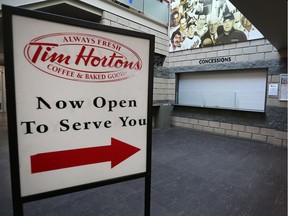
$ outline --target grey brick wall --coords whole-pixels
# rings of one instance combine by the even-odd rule
[[[287,132],[274,129],[269,129],[261,127],[249,126],[240,124],[226,123],[214,121],[206,120],[201,120],[190,117],[181,117],[172,115],[172,127],[183,127],[217,134],[225,136],[239,137],[240,138],[253,140],[257,141],[264,142],[280,147],[287,148]]]
[[[260,40],[249,41],[240,43],[230,44],[206,48],[202,48],[193,50],[188,50],[170,53],[169,58],[169,67],[188,66],[194,66],[199,65],[199,60],[205,58],[219,57],[228,56],[232,59],[231,63],[234,62],[252,61],[261,60],[265,60],[278,59],[282,57],[287,57],[286,51],[278,52],[271,44],[268,40],[264,39],[258,39]],[[179,56],[184,56],[186,55],[192,55],[194,59],[189,58],[185,61],[182,62]]]
[[[155,35],[155,52],[164,55],[168,57],[169,53],[168,52],[168,44],[169,46],[168,39],[168,35],[164,33],[160,32],[148,27],[132,21],[123,18],[114,14],[110,13],[106,11],[103,11],[103,15],[102,17],[101,24],[124,29],[142,32],[150,34]],[[170,58],[166,58],[164,65],[164,66],[168,66],[168,59]]]
[[[280,101],[278,96],[267,96],[266,101],[266,113],[257,113],[241,111],[202,108],[178,106],[174,106],[172,113],[172,126],[177,127],[186,127],[207,132],[264,142],[287,148],[287,102]],[[187,51],[183,51],[174,53],[170,53],[168,73],[177,73],[182,72],[184,73],[212,71],[229,71],[247,69],[245,70],[256,69],[263,69],[267,70],[268,77],[267,78],[268,84],[273,83],[279,83],[279,75],[287,72],[287,57],[286,50],[282,51],[278,51],[264,38],[259,40],[251,41],[235,44],[231,44],[220,46]],[[227,63],[204,64],[200,65],[199,60],[207,58],[217,58],[220,57],[230,57],[231,61]]]
[[[130,30],[139,31],[155,35],[155,52],[166,56],[163,67],[154,67],[153,105],[170,104],[175,104],[175,91],[176,87],[175,78],[175,73],[184,72],[196,72],[234,70],[251,69],[267,69],[268,73],[268,83],[279,83],[279,74],[287,73],[287,54],[285,50],[279,52],[273,47],[267,39],[262,39],[237,43],[177,52],[171,53],[168,52],[168,38],[167,34],[163,33],[113,14],[104,11],[101,23],[107,25]],[[229,136],[237,137],[270,143],[277,146],[287,147],[287,102],[279,101],[279,97],[272,96],[268,96],[266,102],[266,113],[255,113],[229,110],[207,109],[192,107],[187,107],[175,106],[171,114],[172,118],[171,125],[175,127],[186,127],[197,130]],[[199,60],[220,57],[231,57],[230,63],[205,64],[200,64]]]

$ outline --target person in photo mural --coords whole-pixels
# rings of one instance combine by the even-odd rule
[[[206,22],[206,15],[204,14],[200,14],[199,13],[198,18],[196,22],[196,34],[201,38],[208,30],[208,28]]]
[[[181,35],[183,39],[184,40],[188,33],[187,25],[188,23],[187,24],[187,19],[183,16],[180,21],[180,28],[179,28]]]
[[[215,44],[218,45],[230,43],[237,42],[247,41],[247,38],[245,34],[241,31],[235,29],[234,26],[234,15],[230,12],[223,16],[223,28],[224,32],[217,38]]]
[[[203,12],[203,1],[201,0],[172,0],[170,6],[171,16],[169,32],[170,42],[171,48],[172,46],[172,34],[178,29],[181,34],[181,43],[182,43],[188,34],[188,23],[192,23],[196,24],[198,16],[198,14]],[[182,44],[180,44],[177,49],[178,50],[181,45]],[[198,27],[201,25],[199,21]],[[172,50],[175,50],[175,46],[174,44],[174,49]]]
[[[230,8],[228,6],[227,0],[215,0],[213,4],[214,10],[215,10],[217,14],[215,14],[219,17],[223,17],[224,15],[229,13],[230,12]]]
[[[204,47],[243,41],[260,38],[264,37],[241,13],[230,1],[226,0],[171,0],[170,9],[171,14],[170,18],[169,35],[171,48],[173,43],[171,41],[172,35],[176,30],[180,31],[183,46],[177,46],[177,50],[186,49],[186,44],[188,40],[184,43],[185,39],[189,33],[189,28],[191,25],[195,25],[196,29],[193,36],[198,36],[201,40],[200,47]]]
[[[170,28],[179,28],[180,26],[180,20],[181,16],[178,10],[174,10],[171,15],[171,19]]]
[[[234,29],[238,30],[243,31],[243,27],[241,21],[241,17],[244,16],[240,13],[241,12],[235,9],[235,11],[232,11],[232,12],[234,16]]]
[[[195,25],[190,23],[189,25],[188,23],[188,33],[185,39],[182,44],[182,48],[185,49],[192,49],[199,48],[201,43],[201,38],[196,35],[195,34],[196,30],[196,26]]]
[[[223,27],[224,26],[220,25],[220,20],[218,16],[216,15],[211,15],[208,21],[208,31],[202,36],[201,41],[201,47],[207,47],[212,46],[216,44],[216,41],[220,35],[224,32]]]
[[[202,2],[201,4],[199,0],[187,0],[188,5],[187,6],[186,12],[189,17],[192,18],[197,17],[197,15],[203,13],[204,8],[204,4]]]
[[[243,26],[242,30],[246,35],[248,40],[250,40],[262,38],[264,37],[255,26],[253,26],[251,22],[245,17],[243,16],[241,19],[242,26]]]
[[[171,8],[171,14],[174,10],[178,10],[179,12],[178,8],[180,4],[180,0],[171,0],[170,6]]]
[[[174,31],[171,36],[170,41],[169,49],[170,53],[172,51],[178,51],[184,49],[181,47],[182,45],[183,38],[182,38],[180,30],[178,29],[179,30]]]
[[[181,16],[178,10],[174,10],[171,15],[170,27],[170,31],[169,32],[170,36],[171,36],[173,32],[180,28],[180,22]]]

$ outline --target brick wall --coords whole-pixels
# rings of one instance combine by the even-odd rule
[[[116,15],[104,11],[101,23],[105,25],[131,30],[143,32],[155,35],[155,52],[166,56],[163,67],[155,67],[154,71],[153,100],[153,105],[172,104],[175,102],[175,72],[193,72],[225,70],[234,70],[254,68],[267,68],[268,74],[268,83],[279,83],[279,79],[281,73],[287,73],[287,57],[286,50],[279,52],[272,46],[268,40],[264,39],[257,40],[198,49],[181,51],[172,53],[168,53],[168,36],[164,33]],[[178,108],[172,112],[171,125],[175,127],[188,127],[194,129],[213,133],[265,142],[278,146],[287,147],[287,128],[283,124],[287,124],[287,118],[285,119],[283,113],[287,113],[287,103],[279,100],[279,98],[274,96],[268,96],[266,103],[267,111],[266,116],[258,118],[257,115],[252,115],[252,123],[250,117],[246,117],[244,121],[242,117],[236,118],[225,118],[217,116],[212,119],[210,117],[213,113],[213,111],[209,114],[196,111],[184,111]],[[199,60],[204,59],[217,58],[228,57],[232,60],[228,63],[214,64],[209,64],[201,65]],[[222,122],[218,119],[224,119]]]
[[[153,103],[155,104],[170,103],[168,104],[174,103],[175,99],[175,79],[171,79],[154,77],[153,88]]]
[[[180,107],[174,107],[172,114],[172,120],[171,125],[175,127],[186,127],[207,132],[264,142],[272,144],[281,147],[287,147],[287,102],[279,100],[279,91],[277,96],[267,96],[266,101],[266,112],[262,114],[243,112],[208,109]],[[268,74],[267,81],[267,92],[270,83],[279,83],[280,79],[280,74],[287,73],[287,55],[286,50],[278,51],[272,46],[268,40],[264,39],[257,40],[199,49],[182,51],[169,54],[169,69],[171,73],[184,72],[202,72],[209,71],[226,70],[230,71],[244,69],[266,69]],[[227,63],[200,64],[199,60],[213,58],[220,58],[222,57],[228,57],[232,60]]]
[[[227,57],[227,56],[231,57],[231,62],[255,61],[260,60],[265,60],[278,59],[286,56],[286,51],[278,52],[271,44],[268,40],[264,39],[260,39],[258,40],[250,41],[239,43],[230,44],[198,49],[181,51],[172,53],[170,53],[169,58],[169,67],[189,66],[198,65],[200,59],[220,57]]]
[[[155,52],[163,55],[168,56],[169,55],[168,50],[168,35],[164,33],[140,24],[123,18],[114,14],[110,13],[106,11],[103,11],[103,15],[102,17],[101,24],[105,25],[119,28],[124,29],[142,32],[154,35],[155,37]],[[163,66],[168,66],[168,58],[166,58],[166,59]]]
[[[155,52],[166,56],[164,64],[162,68],[168,67],[168,47],[169,43],[168,42],[168,35],[148,27],[129,20],[123,18],[114,14],[104,11],[102,17],[101,24],[110,26],[129,30],[142,32],[154,35],[155,37]],[[154,78],[153,99],[154,104],[158,105],[165,103],[174,103],[175,99],[175,81],[174,76],[170,77],[164,72],[160,68]]]
[[[182,127],[189,128],[206,132],[235,137],[270,143],[276,146],[283,147],[287,148],[287,132],[283,131],[278,131],[274,129],[263,128],[259,127],[249,126],[238,124],[218,122],[216,121],[202,120],[184,117],[172,116],[172,126],[177,127]]]

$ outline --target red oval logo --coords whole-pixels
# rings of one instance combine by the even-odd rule
[[[118,42],[101,36],[82,33],[55,33],[44,35],[33,39],[24,47],[24,54],[27,60],[35,67],[41,71],[53,76],[74,81],[91,82],[106,82],[123,80],[134,76],[142,67],[142,61],[139,55],[135,51],[123,44]]]

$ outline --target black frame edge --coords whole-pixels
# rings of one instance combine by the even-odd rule
[[[2,6],[3,16],[3,26],[4,48],[5,74],[6,89],[7,107],[8,131],[9,149],[10,165],[11,185],[12,193],[13,209],[14,215],[21,216],[23,215],[23,205],[21,201],[21,192],[20,175],[19,168],[18,145],[17,127],[16,108],[16,104],[14,76],[14,60],[12,30],[12,12],[13,8],[5,5]]]
[[[4,40],[4,57],[6,70],[6,84],[8,127],[9,149],[12,190],[12,194],[14,215],[21,216],[23,215],[23,203],[34,201],[75,192],[94,188],[112,184],[141,178],[145,177],[145,216],[150,216],[151,190],[151,175],[152,141],[152,115],[153,93],[154,59],[155,39],[154,35],[123,29],[107,26],[83,20],[36,11],[3,5],[2,4],[3,18]],[[147,163],[146,168],[146,172],[133,174],[132,175],[115,178],[87,184],[36,194],[22,197],[21,192],[19,162],[18,147],[17,126],[15,86],[13,42],[12,15],[16,15],[34,18],[86,28],[134,37],[138,37],[149,40],[150,44],[149,57],[148,86],[147,135],[147,153],[146,157]]]

